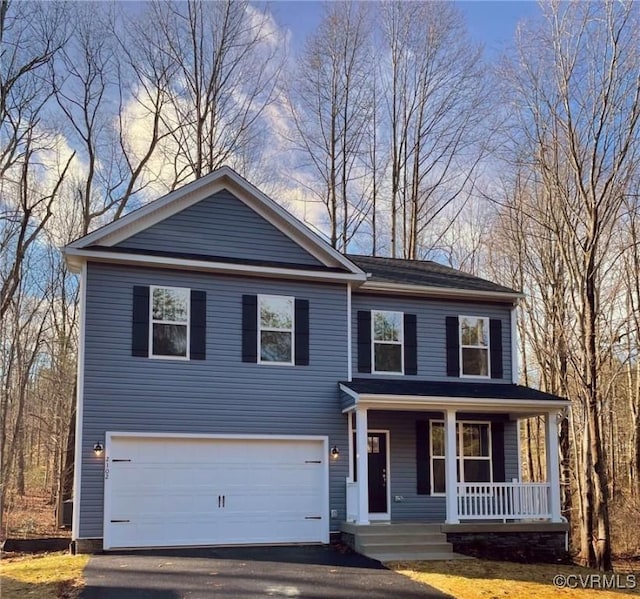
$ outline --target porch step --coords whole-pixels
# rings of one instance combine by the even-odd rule
[[[465,560],[470,560],[474,559],[473,557],[451,552],[437,553],[439,552],[413,552],[400,551],[396,552],[388,552],[375,554],[371,553],[365,554],[370,558],[375,559],[381,562],[404,561],[442,561]]]
[[[428,544],[441,542],[445,536],[443,533],[437,532],[397,532],[391,532],[382,534],[378,533],[366,532],[358,533],[358,536],[362,543],[375,542],[382,540],[388,544],[413,544],[428,543]]]
[[[376,539],[376,542],[361,541],[359,544],[360,549],[365,555],[385,553],[436,553],[441,554],[448,553],[452,553],[452,545],[444,539],[439,542],[421,542],[407,543],[397,542],[393,543],[380,539]]]
[[[356,525],[352,523],[344,523],[341,530],[353,536],[353,545],[355,550],[364,555],[380,561],[444,560],[466,559],[466,556],[461,556],[453,552],[451,543],[447,542],[445,533],[441,532],[441,525],[436,523],[410,523],[374,523],[367,525]]]

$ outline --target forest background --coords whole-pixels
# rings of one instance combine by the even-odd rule
[[[26,497],[44,497],[52,514],[71,495],[79,287],[59,251],[69,242],[222,165],[233,167],[342,251],[439,261],[525,292],[519,308],[520,382],[572,400],[559,422],[563,514],[571,524],[571,543],[579,562],[607,569],[614,555],[640,553],[640,151],[640,4],[627,1],[541,3],[539,15],[521,22],[503,53],[487,53],[470,37],[464,14],[454,2],[326,3],[317,27],[309,31],[303,45],[292,49],[289,30],[278,26],[269,5],[241,1],[112,3],[0,2],[0,531],[29,530],[28,522],[16,516]],[[543,426],[536,418],[522,423],[522,463],[526,481],[544,477]]]

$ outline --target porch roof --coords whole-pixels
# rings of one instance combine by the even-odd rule
[[[359,404],[378,409],[429,409],[458,408],[467,411],[472,410],[537,413],[561,409],[569,405],[569,401],[562,397],[519,385],[504,383],[453,381],[427,381],[388,379],[356,379],[339,383],[343,398],[342,405],[344,412],[352,410]]]

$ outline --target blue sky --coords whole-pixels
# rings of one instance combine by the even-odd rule
[[[466,16],[469,32],[475,40],[484,44],[488,55],[499,53],[505,45],[512,41],[517,23],[521,20],[539,15],[540,11],[538,4],[532,0],[513,1],[481,0],[457,1],[456,3]],[[306,36],[314,30],[322,15],[322,1],[308,0],[272,1],[269,6],[279,25],[290,29],[293,49],[297,51]]]

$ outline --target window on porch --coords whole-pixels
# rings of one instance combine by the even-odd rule
[[[493,482],[491,439],[491,422],[482,422],[462,421],[456,423],[457,468],[458,482]],[[430,420],[430,432],[431,488],[434,495],[445,495],[445,438],[444,421]]]

